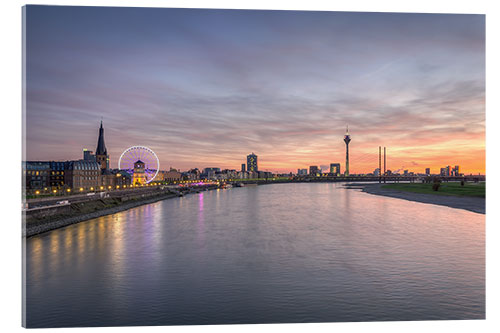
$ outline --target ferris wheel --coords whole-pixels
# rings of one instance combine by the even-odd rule
[[[149,183],[154,180],[158,173],[160,166],[159,160],[157,156],[154,151],[147,147],[141,146],[134,146],[125,150],[121,155],[119,159],[118,166],[120,170],[124,170],[130,174],[134,174],[134,164],[137,162],[144,162],[144,171],[146,175],[146,183]]]

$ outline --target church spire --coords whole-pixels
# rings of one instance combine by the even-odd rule
[[[107,151],[104,140],[104,130],[102,120],[101,118],[101,124],[100,124],[98,141],[95,156],[96,156],[96,160],[101,166],[101,170],[105,170],[108,169],[109,165],[109,155],[108,157]]]
[[[99,133],[98,142],[95,155],[106,155],[107,153],[107,152],[104,141],[104,132],[102,120],[101,121],[100,127],[99,129]]]

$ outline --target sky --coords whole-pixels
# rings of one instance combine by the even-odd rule
[[[350,173],[369,173],[378,167],[378,146],[387,147],[387,169],[423,172],[427,167],[437,174],[440,167],[459,165],[463,173],[485,173],[485,15],[441,14],[178,9],[41,6],[27,6],[26,11],[26,160],[69,160],[81,158],[83,147],[95,151],[99,126],[102,118],[111,168],[117,168],[120,154],[129,147],[139,145],[148,147],[157,153],[162,170],[212,167],[239,169],[249,153],[258,155],[260,171],[291,172],[314,165],[326,168],[332,163],[346,164],[343,137],[348,124],[350,136]]]

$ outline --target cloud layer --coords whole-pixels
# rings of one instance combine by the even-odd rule
[[[345,148],[342,138],[348,123],[351,135],[351,172],[370,172],[378,166],[378,146],[387,146],[389,169],[405,167],[420,172],[426,167],[436,168],[449,164],[459,164],[464,172],[484,172],[485,90],[484,15],[401,14],[271,11],[155,9],[27,6],[27,159],[79,159],[82,148],[95,149],[99,122],[103,116],[107,148],[114,168],[122,151],[133,145],[147,145],[159,155],[162,166],[182,168],[214,166],[237,169],[251,151],[258,155],[260,169],[276,171],[291,171],[312,165],[344,164]]]

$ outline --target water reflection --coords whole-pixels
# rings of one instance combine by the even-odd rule
[[[463,319],[484,318],[484,215],[449,208],[375,196],[327,184],[282,184],[214,191],[164,201],[81,223],[27,239],[27,325],[34,327],[58,326],[141,325],[330,321]]]
[[[198,196],[198,221],[197,225],[198,239],[198,245],[201,249],[202,248],[204,247],[205,239],[205,232],[204,209],[204,193],[200,193]],[[219,189],[216,190],[219,191]],[[217,195],[219,194],[218,192]]]

